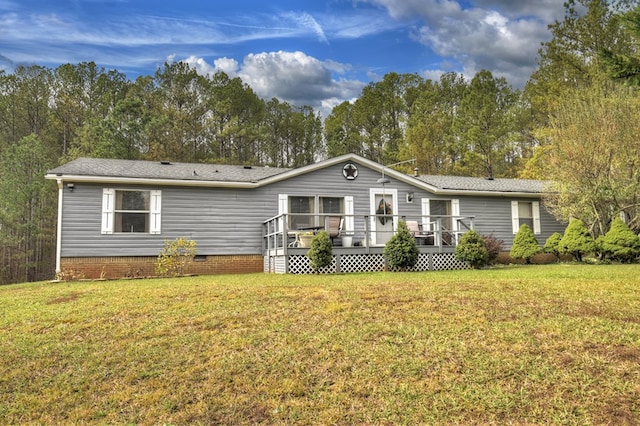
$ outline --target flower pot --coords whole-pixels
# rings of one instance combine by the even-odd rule
[[[352,240],[352,236],[342,236],[342,246],[345,247],[351,247],[353,242]]]
[[[314,236],[312,235],[300,235],[299,238],[301,247],[306,248],[310,247],[311,246],[311,242]]]

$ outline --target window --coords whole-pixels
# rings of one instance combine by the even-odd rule
[[[289,229],[298,229],[311,226],[314,224],[314,219],[313,214],[315,213],[314,202],[315,201],[314,197],[300,196],[289,197]]]
[[[540,221],[540,217],[539,202],[535,201],[512,201],[512,222],[513,234],[517,233],[520,227],[524,224],[526,224],[533,230],[534,234],[541,234]]]
[[[149,216],[150,212],[149,208],[150,196],[149,191],[116,191],[115,216],[114,232],[138,232],[149,233]]]
[[[344,212],[343,205],[343,198],[331,197],[320,197],[320,213],[327,214],[341,214]]]
[[[141,233],[160,234],[160,223],[161,191],[155,190],[146,191],[138,190],[117,190],[110,188],[103,188],[102,234],[123,233]]]
[[[288,221],[287,228],[293,230],[307,227],[318,226],[324,226],[324,218],[328,215],[346,215],[345,220],[345,230],[353,230],[354,225],[353,208],[353,196],[338,197],[318,196],[290,196],[286,194],[279,194],[279,214],[288,214]]]

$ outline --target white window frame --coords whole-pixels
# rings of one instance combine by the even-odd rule
[[[512,230],[513,234],[517,234],[520,227],[519,216],[519,203],[530,203],[532,208],[533,230],[535,235],[541,234],[540,206],[539,201],[516,200],[512,200],[511,203],[512,225]]]
[[[149,192],[150,195],[148,216],[149,224],[149,230],[148,234],[161,234],[161,203],[162,190],[156,190],[124,189],[103,188],[102,211],[101,234],[114,234],[115,224],[115,199],[116,191],[130,191]],[[146,232],[136,234],[147,234]]]
[[[314,211],[309,214],[319,215],[320,205],[320,199],[324,197],[339,198],[343,199],[344,214],[345,218],[343,231],[351,233],[355,231],[354,204],[354,197],[349,195],[340,197],[340,196],[327,195],[323,194],[310,195],[298,194],[294,195],[288,194],[278,194],[278,215],[289,215],[289,197],[305,197],[314,198]],[[281,219],[280,228],[283,229],[285,224]]]

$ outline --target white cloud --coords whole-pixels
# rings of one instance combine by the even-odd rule
[[[331,61],[324,62],[299,51],[292,52],[282,51],[275,52],[265,52],[247,55],[241,64],[233,59],[224,57],[215,59],[213,67],[202,58],[191,56],[183,60],[196,69],[199,74],[210,75],[218,71],[223,71],[231,77],[238,76],[255,91],[257,95],[267,100],[274,97],[298,106],[309,105],[325,116],[330,112],[332,107],[346,100],[352,100],[359,96],[365,83],[356,80],[338,79],[334,78],[332,72],[340,74],[350,68],[346,65]]]
[[[536,67],[536,56],[541,42],[551,38],[547,26],[555,20],[561,20],[564,13],[564,6],[558,0],[541,0],[533,2],[524,2],[509,0],[477,0],[472,2],[476,7],[463,9],[459,1],[449,0],[357,0],[363,2],[375,4],[386,8],[390,16],[398,20],[414,20],[418,17],[421,22],[413,33],[414,39],[441,56],[445,62],[448,58],[457,62],[465,75],[472,75],[482,69],[490,69],[494,75],[506,77],[511,84],[521,88]]]
[[[238,63],[235,59],[225,58],[219,58],[214,61],[215,69],[221,71],[225,73],[232,78],[236,77],[239,67]]]
[[[288,13],[283,16],[289,17],[293,21],[298,23],[301,28],[307,28],[311,31],[316,34],[319,40],[328,44],[328,40],[321,25],[310,15],[308,13],[296,14],[292,13]]]

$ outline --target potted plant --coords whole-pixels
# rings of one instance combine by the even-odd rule
[[[300,244],[302,248],[307,248],[311,246],[311,242],[315,234],[311,231],[308,232],[306,232],[299,235]]]

